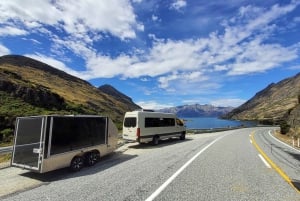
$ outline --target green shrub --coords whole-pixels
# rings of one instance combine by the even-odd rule
[[[0,138],[2,142],[11,142],[13,140],[13,136],[14,134],[12,129],[8,128],[6,129],[5,129],[1,131],[0,132],[0,136],[1,136]]]
[[[290,125],[288,125],[286,121],[282,121],[280,124],[280,126],[281,134],[285,134],[284,135],[288,133],[290,129]]]

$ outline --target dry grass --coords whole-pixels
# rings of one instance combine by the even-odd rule
[[[293,146],[293,137],[289,135],[283,135],[279,132],[281,131],[276,130],[275,134],[274,136],[281,141],[291,146]],[[295,146],[293,147],[295,148],[299,150],[300,150],[300,147],[297,147],[297,139],[294,139]]]
[[[0,154],[0,163],[6,163],[10,161],[11,159],[11,153],[7,153],[9,154]]]

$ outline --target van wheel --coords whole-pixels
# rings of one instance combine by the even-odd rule
[[[158,145],[159,143],[159,136],[154,136],[152,141],[153,145]]]
[[[95,165],[98,161],[100,157],[100,155],[95,152],[90,152],[86,154],[85,157],[85,162],[87,166],[91,166]]]
[[[182,133],[180,137],[180,140],[185,140],[185,133]]]
[[[79,156],[75,156],[72,160],[70,166],[71,171],[76,172],[76,171],[80,171],[84,166],[84,161],[83,157]]]

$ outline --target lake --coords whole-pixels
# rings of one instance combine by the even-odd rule
[[[181,117],[181,119],[184,119],[187,127],[187,129],[202,129],[221,128],[233,127],[244,126],[253,126],[257,125],[257,123],[252,121],[244,121],[230,120],[220,119],[216,117],[203,117],[187,118]]]

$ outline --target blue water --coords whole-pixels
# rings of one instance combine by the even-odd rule
[[[188,129],[202,129],[221,128],[235,127],[242,126],[255,126],[256,124],[256,122],[250,121],[243,121],[229,120],[219,119],[216,117],[199,117],[195,118],[181,118],[185,120],[185,125],[186,125]]]

